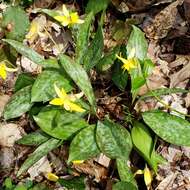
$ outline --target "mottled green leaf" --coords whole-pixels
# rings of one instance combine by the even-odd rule
[[[94,106],[96,105],[96,101],[95,98],[91,84],[91,83],[86,72],[83,68],[82,66],[77,63],[73,62],[73,60],[67,56],[65,55],[60,55],[60,58],[61,64],[64,68],[67,73],[79,87],[84,93],[86,96],[91,105]]]
[[[130,35],[127,45],[127,51],[129,54],[134,47],[135,49],[135,57],[141,60],[142,62],[146,57],[147,59],[147,53],[148,45],[145,37],[143,32],[140,29],[133,25],[133,29]]]
[[[4,13],[3,14],[2,26],[6,29],[5,30],[6,38],[12,39],[16,40],[21,41],[24,39],[25,35],[28,30],[29,26],[29,21],[28,17],[25,12],[24,10],[19,7],[13,6],[8,6]],[[10,29],[6,30],[8,28]]]
[[[75,177],[71,179],[65,180],[67,179],[59,179],[58,181],[62,187],[64,187],[68,189],[69,190],[83,190],[85,189],[85,185],[84,180],[86,179],[82,176],[80,177]]]
[[[117,87],[121,90],[124,91],[127,85],[128,79],[128,73],[124,71],[123,71],[122,67],[122,63],[120,61],[116,61],[115,65],[114,63],[113,69],[112,80]]]
[[[140,100],[153,97],[157,96],[158,97],[164,95],[170,94],[181,93],[188,93],[189,91],[190,90],[186,90],[181,88],[161,88],[159,89],[153,90],[148,92],[144,95],[139,98]]]
[[[155,66],[153,62],[149,59],[145,59],[141,64],[143,65],[142,71],[145,79],[147,79],[147,78],[152,72]]]
[[[50,139],[50,136],[49,136],[45,133],[39,130],[40,131],[36,131],[28,134],[24,136],[16,142],[18,143],[17,144],[29,145],[33,146],[31,145],[35,146],[39,145],[45,142]]]
[[[19,75],[17,79],[14,87],[14,91],[16,92],[21,89],[25,87],[33,84],[35,80],[30,73],[23,73],[19,74]]]
[[[117,183],[113,185],[113,190],[138,190],[138,188],[131,183],[130,182],[120,181],[121,182],[117,182]]]
[[[13,95],[8,103],[5,107],[4,112],[4,117],[6,120],[18,117],[25,113],[25,112],[29,111],[33,104],[31,102],[31,86],[26,86],[28,87],[25,87],[20,90]]]
[[[17,174],[17,176],[19,176],[24,172],[30,167],[34,164],[44,156],[48,154],[51,151],[61,145],[62,141],[61,141],[57,139],[51,138],[53,139],[49,139],[49,140],[42,144],[30,155],[29,156],[25,161],[19,170]]]
[[[64,140],[68,139],[70,137],[83,128],[87,127],[89,125],[84,121],[86,120],[82,119],[80,114],[74,113],[70,113],[63,110],[62,108],[60,109],[58,108],[48,107],[44,109],[36,116],[34,116],[34,119],[38,125],[43,131],[51,136]]]
[[[156,111],[150,111],[142,113],[143,119],[148,126],[160,137],[164,140],[170,143],[183,146],[190,146],[190,123],[187,121],[181,118],[167,113],[159,110],[154,110]]]
[[[121,158],[125,160],[127,160],[131,151],[132,147],[132,144],[130,135],[128,131],[120,125],[113,122],[109,120],[106,120],[102,122],[98,121],[96,133],[96,139],[99,149],[100,147],[101,152],[108,156],[109,157],[114,159],[117,158]]]
[[[97,2],[96,0],[89,0],[86,8],[86,12],[88,13],[92,11],[95,15],[96,14],[101,11],[106,9],[110,1],[111,0],[102,0]]]
[[[87,48],[88,50],[89,36],[91,24],[93,17],[93,13],[89,13],[85,19],[84,23],[80,25],[79,24],[79,29],[77,37],[76,48],[76,61],[78,64],[82,64],[84,56],[85,56],[86,52]]]
[[[134,178],[134,176],[127,164],[127,161],[122,159],[117,159],[116,162],[119,175],[121,181],[129,182],[133,184],[135,186],[137,186],[137,184]]]
[[[58,63],[52,62],[48,60],[47,61],[42,57],[44,56],[42,56],[32,49],[25,45],[23,45],[23,43],[13,40],[9,39],[3,39],[4,42],[6,42],[14,48],[16,49],[16,51],[29,59],[35,63],[42,66],[46,68],[59,68],[59,67]]]
[[[62,73],[58,70],[54,69],[56,70],[46,70],[41,73],[37,78],[32,87],[32,94],[31,101],[34,102],[45,102],[50,100],[57,95],[56,94],[54,87],[55,82],[56,84],[59,88],[64,88],[66,92],[68,92],[72,90],[71,81],[70,81],[65,77],[63,73]]]
[[[103,41],[103,35],[102,28],[103,27],[99,26],[95,36],[91,43],[91,44],[88,49],[83,59],[83,61],[84,67],[86,71],[90,71],[90,69],[91,69],[98,63],[101,58],[104,44]]]
[[[96,66],[97,70],[101,72],[108,71],[106,70],[110,69],[114,62],[116,58],[116,54],[118,53],[120,48],[119,47],[115,47],[115,48],[106,54],[101,58]]]
[[[71,143],[69,153],[69,157],[68,162],[70,162],[74,160],[86,160],[95,156],[100,153],[100,152],[97,146],[95,139],[95,126],[93,125],[81,130],[74,138]]]
[[[159,155],[155,152],[154,147],[154,142],[151,136],[151,134],[149,130],[141,123],[137,122],[134,122],[133,127],[131,133],[131,135],[134,146],[139,153],[148,163],[153,169],[156,173],[157,171],[157,167],[160,162],[161,164],[161,160]]]

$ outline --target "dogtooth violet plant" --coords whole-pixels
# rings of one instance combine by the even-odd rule
[[[117,189],[121,188],[126,189],[130,186],[134,189],[138,189],[135,177],[139,174],[144,174],[145,183],[150,189],[153,176],[157,174],[158,165],[166,161],[155,151],[156,140],[158,136],[167,142],[177,145],[184,146],[190,146],[190,125],[188,121],[181,117],[176,116],[160,110],[153,110],[140,113],[137,118],[131,117],[130,121],[123,119],[118,123],[108,112],[107,116],[102,118],[98,116],[98,108],[96,100],[89,75],[91,69],[96,70],[98,74],[112,73],[112,80],[116,86],[122,91],[126,91],[126,82],[130,77],[131,85],[132,105],[138,100],[143,98],[138,95],[139,89],[146,84],[147,79],[154,69],[154,65],[151,60],[147,57],[147,42],[142,31],[137,26],[132,26],[132,30],[126,47],[116,47],[107,53],[104,53],[103,33],[101,21],[98,27],[93,38],[89,38],[94,16],[96,12],[90,12],[85,16],[84,21],[79,19],[78,12],[71,13],[64,4],[62,11],[44,9],[40,12],[47,14],[60,23],[62,27],[70,26],[78,24],[75,44],[76,42],[75,56],[71,57],[65,54],[60,53],[58,57],[47,59],[22,43],[13,39],[4,39],[3,42],[13,47],[16,51],[42,67],[42,72],[36,77],[32,77],[26,73],[20,74],[15,84],[15,93],[5,107],[3,115],[5,120],[9,120],[20,117],[27,112],[34,123],[39,127],[39,130],[30,133],[18,140],[17,144],[32,145],[37,147],[35,151],[29,155],[20,168],[17,174],[18,177],[25,172],[35,163],[51,151],[62,145],[66,142],[70,142],[68,159],[67,161],[68,167],[73,164],[80,164],[101,154],[103,154],[115,161],[120,179],[121,180],[113,185],[113,189]],[[139,155],[144,158],[146,165],[144,169],[132,173],[133,165],[127,165],[132,149],[136,150]],[[168,90],[159,89],[156,91],[150,91],[148,97],[152,97],[167,94]],[[5,71],[9,71],[5,65],[1,63],[0,70],[1,77],[5,79],[6,77]],[[50,172],[46,177],[52,181],[60,181],[59,177]],[[127,103],[123,101],[122,106],[126,107]],[[126,118],[130,114],[125,112]],[[68,27],[72,31],[73,27]]]

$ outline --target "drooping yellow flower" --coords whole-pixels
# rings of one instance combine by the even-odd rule
[[[62,12],[58,12],[61,14],[54,17],[54,19],[58,21],[64,26],[66,26],[76,24],[80,24],[84,23],[84,21],[80,19],[78,14],[77,12],[69,13],[69,12],[65,5],[63,5],[62,8]]]
[[[123,62],[123,64],[122,68],[125,70],[130,71],[132,69],[137,67],[137,61],[135,57],[135,49],[133,48],[130,53],[127,59],[124,58],[118,55],[116,55],[117,58]]]
[[[50,172],[49,172],[44,176],[50,181],[56,182],[59,178],[58,176]]]
[[[54,86],[56,93],[58,97],[59,98],[55,98],[52,100],[50,102],[51,105],[63,105],[64,108],[68,111],[84,112],[85,110],[78,105],[74,103],[75,101],[83,96],[83,93],[67,95],[67,94],[63,88],[60,90],[56,85],[55,83]]]
[[[148,167],[147,168],[147,164],[144,169],[145,170],[137,170],[134,175],[134,176],[144,174],[144,181],[147,187],[147,189],[151,189],[150,188],[153,178],[152,173]]]
[[[5,61],[1,61],[3,62],[0,62],[0,77],[5,80],[7,76],[7,72],[14,72],[18,70],[16,69],[7,67],[5,63]]]
[[[81,164],[85,161],[83,160],[75,160],[71,162],[74,164]]]

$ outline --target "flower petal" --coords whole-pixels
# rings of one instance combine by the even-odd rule
[[[68,96],[67,95],[64,89],[62,87],[61,91],[57,86],[58,85],[54,84],[54,88],[58,97],[62,99],[64,99]]]
[[[83,92],[79,92],[81,93],[73,94],[68,95],[69,99],[70,100],[74,102],[75,101],[78,99],[79,99],[85,94]]]
[[[64,16],[69,17],[69,12],[65,4],[63,4],[62,7],[62,11],[64,15]]]
[[[71,22],[69,18],[65,16],[55,16],[54,19],[60,22],[62,22],[60,23],[64,26],[68,26],[70,23]]]
[[[0,66],[0,77],[1,77],[5,80],[7,76],[6,70],[6,66],[5,63],[1,63]]]
[[[64,104],[64,108],[65,106],[70,108],[71,109],[66,109],[66,110],[80,112],[84,112],[85,110],[83,108],[76,104],[71,102],[72,101],[66,101]]]
[[[128,59],[134,58],[135,56],[135,52],[136,54],[135,48],[132,48],[130,52],[129,51]]]
[[[58,176],[50,172],[46,174],[46,178],[51,181],[55,182],[60,178]]]
[[[123,58],[120,56],[116,54],[116,57],[120,60],[125,64],[128,60],[124,58]]]
[[[49,104],[54,105],[63,105],[64,103],[64,101],[60,98],[55,98],[49,102]]]
[[[74,164],[81,164],[85,161],[83,160],[75,160],[71,162]]]
[[[144,170],[144,179],[146,186],[150,186],[152,181],[152,174],[148,167],[146,166]]]

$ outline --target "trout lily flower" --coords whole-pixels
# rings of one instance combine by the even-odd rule
[[[58,11],[59,15],[52,17],[59,22],[65,27],[65,26],[69,26],[75,24],[80,24],[84,23],[84,21],[80,19],[78,13],[76,12],[70,13],[64,4],[62,7],[62,11],[60,12],[59,10],[59,13]]]
[[[150,188],[153,178],[152,173],[148,167],[147,168],[147,164],[144,169],[145,170],[137,170],[134,175],[136,175],[141,174],[139,175],[144,174],[144,181],[147,187],[147,189],[151,189]]]
[[[18,70],[16,69],[7,67],[5,62],[7,61],[3,61],[1,62],[0,63],[0,77],[5,80],[7,76],[7,72],[14,72]]]
[[[128,58],[126,59],[118,55],[116,55],[117,58],[123,62],[123,64],[122,68],[125,70],[130,71],[132,69],[137,67],[137,61],[135,57],[135,48],[133,48],[129,54]]]
[[[67,111],[84,112],[85,110],[78,105],[74,103],[77,99],[80,99],[83,95],[83,93],[74,94],[68,95],[62,87],[61,91],[56,85],[57,84],[54,84],[54,88],[58,97],[59,98],[55,98],[52,100],[50,102],[51,105],[58,105],[63,106]]]
[[[59,178],[58,176],[50,172],[49,172],[44,176],[50,181],[56,182]]]

